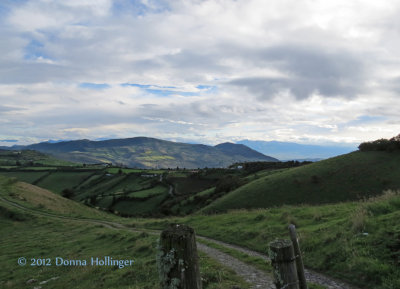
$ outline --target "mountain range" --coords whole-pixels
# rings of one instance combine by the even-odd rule
[[[267,156],[252,149],[242,144],[224,143],[215,146],[211,146],[200,144],[191,144],[167,141],[153,138],[143,137],[134,137],[136,138],[114,139],[101,141],[81,140],[58,142],[45,142],[24,146],[19,146],[7,147],[7,149],[30,150],[34,150],[52,155],[57,158],[68,161],[83,163],[109,163],[121,165],[129,167],[146,168],[174,168],[178,167],[183,168],[226,167],[237,162],[262,161],[279,161],[277,159]]]
[[[282,160],[308,160],[313,161],[330,158],[335,156],[345,154],[357,150],[357,145],[341,145],[333,146],[311,145],[301,144],[290,142],[268,141],[241,140],[235,143],[245,145],[257,151]]]

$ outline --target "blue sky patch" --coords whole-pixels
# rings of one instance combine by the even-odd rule
[[[363,116],[359,116],[358,118],[347,123],[347,125],[358,125],[368,123],[379,122],[384,121],[388,118],[381,116],[375,116],[361,115]]]
[[[143,16],[150,13],[162,13],[169,10],[168,2],[161,0],[151,0],[147,3],[143,3],[143,1],[139,0],[121,0],[113,2],[113,7],[112,7],[114,14],[129,14],[133,16]]]
[[[102,84],[96,83],[90,83],[84,82],[86,83],[81,83],[80,82],[79,87],[84,88],[97,90],[101,90],[105,89],[110,88],[110,85],[109,85],[105,83],[100,83]]]
[[[25,47],[25,53],[24,58],[28,60],[33,60],[43,56],[44,54],[43,49],[44,51],[44,45],[40,42],[36,40],[31,40],[29,44]]]
[[[134,84],[126,83],[121,84],[122,87],[126,87],[129,86],[143,88],[148,88],[152,86],[150,85]]]
[[[184,91],[178,90],[176,86],[166,86],[137,84],[133,83],[124,83],[120,85],[124,87],[128,86],[137,87],[142,89],[148,93],[159,96],[181,95],[182,96],[195,96],[205,92],[206,93],[215,92],[217,91],[217,87],[215,86],[199,85],[195,87],[201,90],[200,92],[196,91],[197,92]]]
[[[28,60],[32,60],[43,59],[54,60],[45,52],[45,48],[44,44],[34,39],[30,41],[30,42],[25,48],[25,50],[24,59]]]
[[[218,90],[217,86],[203,85],[199,85],[195,87],[203,91],[206,91],[208,93],[216,93]]]

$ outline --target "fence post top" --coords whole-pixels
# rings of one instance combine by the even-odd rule
[[[177,237],[182,236],[186,236],[194,234],[194,229],[186,225],[182,224],[171,224],[164,230],[163,230],[161,234],[164,236],[175,236]]]
[[[291,241],[287,239],[277,239],[275,240],[271,242],[270,241],[270,246],[276,248],[282,248],[290,246],[292,246],[292,241]]]

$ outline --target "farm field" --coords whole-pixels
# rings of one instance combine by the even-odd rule
[[[400,0],[375,1],[257,0],[70,0],[0,0],[0,289],[400,289]]]
[[[0,173],[15,179],[2,178],[4,182],[13,188],[10,192],[15,201],[37,210],[80,216],[84,211],[85,217],[115,220],[136,228],[163,229],[171,223],[184,223],[194,228],[198,234],[241,246],[263,253],[267,253],[268,243],[274,239],[287,237],[287,224],[295,224],[298,229],[306,266],[312,269],[349,282],[362,288],[371,283],[376,289],[398,288],[400,281],[398,268],[400,245],[400,229],[398,223],[400,208],[399,186],[397,177],[399,156],[397,152],[368,151],[352,153],[320,162],[285,168],[259,163],[247,164],[241,169],[206,169],[193,171],[183,170],[162,170],[162,174],[146,171],[125,171],[119,169],[113,174],[107,169],[54,169],[45,171],[23,170],[5,170]],[[44,187],[39,187],[17,182],[16,177]],[[283,205],[276,201],[278,195],[292,205]],[[39,192],[42,197],[32,198],[32,191]],[[313,190],[320,191],[320,195],[313,194]],[[347,191],[342,182],[348,182]],[[307,190],[311,198],[304,197]],[[134,215],[135,218],[120,218]],[[58,209],[56,204],[63,204]]]
[[[57,289],[66,288],[119,288],[148,289],[159,288],[159,282],[156,261],[158,236],[141,232],[135,232],[128,230],[119,230],[107,227],[100,224],[61,219],[36,214],[36,209],[42,211],[51,203],[46,203],[39,207],[36,206],[53,195],[51,212],[66,215],[88,216],[102,220],[107,219],[105,214],[61,197],[50,192],[36,189],[8,179],[0,178],[1,197],[22,202],[27,206],[35,209],[31,212],[24,211],[0,201],[0,229],[2,237],[0,241],[0,265],[2,269],[0,276],[0,288],[13,288],[30,289],[37,286]],[[204,279],[203,288],[214,289],[231,289],[234,285],[246,289],[250,288],[247,283],[228,269],[201,252],[200,257],[200,270]],[[116,260],[133,260],[130,266],[119,268],[115,266],[89,266],[92,257],[101,258],[108,256]],[[64,260],[87,260],[87,266],[76,266],[60,265],[60,257]],[[44,266],[37,261],[38,266],[31,266],[32,258],[41,260],[45,259],[50,266]],[[23,256],[27,261],[27,265],[19,267],[17,260]],[[23,201],[15,196],[31,198]]]
[[[359,151],[314,163],[247,163],[240,169],[162,170],[144,170],[117,168],[99,168],[95,169],[88,167],[63,168],[53,167],[46,169],[39,166],[37,170],[24,168],[14,169],[3,169],[0,174],[9,177],[15,177],[20,180],[39,186],[82,203],[126,216],[154,216],[185,215],[197,212],[211,213],[243,208],[251,209],[272,207],[287,204],[322,204],[364,199],[381,194],[384,190],[400,188],[399,170],[400,153],[376,151],[363,152]]]
[[[0,167],[8,166],[12,167],[29,166],[76,166],[79,164],[71,162],[60,160],[49,155],[32,150],[23,150],[19,151],[5,150],[0,150]]]

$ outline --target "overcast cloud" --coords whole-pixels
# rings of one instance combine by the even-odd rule
[[[291,141],[321,144],[335,142],[354,143],[400,134],[400,84],[400,1],[248,0],[180,1],[132,0],[73,0],[67,1],[45,0],[15,1],[7,0],[0,2],[0,145],[24,144],[52,139],[89,139],[145,136],[212,144],[243,139]]]

